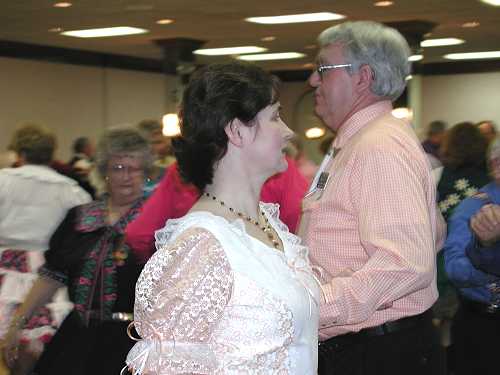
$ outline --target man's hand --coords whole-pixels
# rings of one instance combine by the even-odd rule
[[[484,246],[491,246],[495,242],[500,239],[500,205],[492,204],[487,204],[480,209],[472,218],[470,224],[471,228],[480,242]]]

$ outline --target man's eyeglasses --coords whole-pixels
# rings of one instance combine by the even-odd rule
[[[352,64],[348,63],[346,63],[344,64],[323,65],[319,65],[316,69],[321,79],[322,77],[323,79],[323,74],[326,72],[330,70],[342,68],[347,68],[352,66]]]

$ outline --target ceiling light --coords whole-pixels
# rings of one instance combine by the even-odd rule
[[[318,13],[312,13],[289,15],[276,16],[258,17],[252,17],[244,19],[249,22],[257,23],[262,24],[281,24],[290,23],[311,22],[322,21],[337,20],[345,18],[344,15],[328,12],[322,12]]]
[[[252,53],[258,53],[267,51],[267,49],[265,48],[254,46],[242,46],[238,47],[217,48],[207,49],[200,49],[193,51],[194,54],[203,55],[213,56],[220,55],[232,55]]]
[[[155,22],[158,24],[163,25],[170,24],[174,22],[172,19],[160,19]]]
[[[390,6],[394,4],[393,1],[378,1],[374,3],[374,6],[381,7],[385,7]]]
[[[260,54],[246,55],[238,56],[237,58],[241,60],[250,61],[256,61],[273,60],[292,59],[305,57],[306,55],[302,53],[292,52],[285,52],[283,53],[278,53]]]
[[[149,30],[139,28],[122,26],[120,27],[100,28],[94,29],[74,30],[62,32],[61,35],[83,38],[108,37],[113,36],[118,36],[140,34],[147,33]]]
[[[496,6],[500,6],[500,0],[480,0],[481,2],[491,5]]]
[[[429,39],[425,40],[420,43],[421,47],[428,47],[443,46],[454,45],[463,44],[465,41],[461,39],[455,38],[441,38],[437,39]]]
[[[461,25],[464,28],[472,28],[477,27],[481,24],[480,23],[476,21],[472,21],[470,22],[466,22]]]
[[[500,58],[500,51],[487,51],[483,52],[461,53],[457,53],[447,54],[443,56],[444,58],[454,60],[460,60],[477,59],[481,59]]]
[[[68,2],[58,2],[53,4],[53,7],[61,8],[65,8],[73,6],[72,5],[72,3]]]
[[[62,32],[64,29],[60,27],[56,27],[48,29],[49,32],[58,33]]]
[[[267,36],[260,39],[262,40],[260,41],[269,42],[273,41],[277,38],[274,36]]]
[[[405,81],[409,81],[414,78],[413,77],[412,75],[411,75],[409,75],[405,77]]]
[[[409,56],[408,61],[414,62],[419,61],[423,59],[423,55],[419,54],[417,54]]]
[[[325,133],[325,129],[323,128],[317,127],[313,127],[306,130],[305,133],[306,138],[311,139],[319,138],[323,136]]]

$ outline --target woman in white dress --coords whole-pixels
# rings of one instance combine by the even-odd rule
[[[156,232],[157,251],[146,265],[136,285],[135,326],[140,338],[128,355],[127,366],[135,374],[285,374],[308,375],[316,374],[319,289],[309,263],[307,250],[279,219],[279,205],[259,203],[260,190],[267,178],[288,168],[283,148],[293,134],[281,119],[276,79],[256,66],[240,63],[210,65],[194,73],[184,93],[181,114],[181,136],[173,142],[182,177],[203,192],[197,202],[185,217],[168,221],[163,229]]]

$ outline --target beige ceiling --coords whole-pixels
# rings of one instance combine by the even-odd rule
[[[332,11],[346,15],[351,20],[369,19],[384,22],[419,20],[430,21],[437,24],[432,33],[432,37],[458,37],[466,40],[465,44],[459,46],[426,48],[424,63],[441,61],[444,53],[500,50],[500,7],[489,6],[477,0],[395,0],[392,7],[374,7],[372,0],[249,0],[245,1],[191,0],[74,0],[72,8],[52,8],[53,0],[4,0],[1,5],[0,24],[0,40],[20,42],[150,58],[161,59],[162,51],[152,41],[156,39],[183,37],[206,40],[204,47],[212,48],[245,45],[256,45],[269,48],[269,52],[280,52],[293,51],[307,53],[307,58],[293,60],[269,62],[262,65],[272,70],[303,69],[304,64],[314,61],[316,49],[310,49],[320,31],[334,23],[321,22],[280,25],[262,25],[245,22],[245,17]],[[149,33],[137,36],[84,39],[65,37],[47,30],[58,27],[68,30],[103,27],[132,26],[150,29]],[[197,62],[204,63],[221,60],[216,57],[197,57]],[[154,22],[162,18],[175,19],[174,23],[167,25],[159,25]],[[478,21],[481,26],[474,28],[461,28],[462,23]],[[277,37],[271,42],[260,41],[267,36]]]

